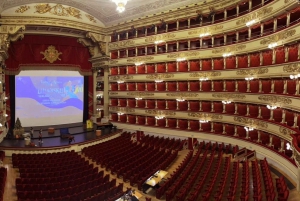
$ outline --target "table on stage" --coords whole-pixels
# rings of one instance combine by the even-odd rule
[[[103,128],[104,126],[104,128],[108,127],[112,127],[114,125],[110,123],[102,123],[98,122],[96,123],[97,129],[96,127],[97,131],[99,128]]]
[[[143,195],[136,191],[131,191],[131,195],[134,196],[139,200]],[[126,201],[130,200],[130,196],[127,195],[129,194],[125,194],[125,195],[115,201]]]
[[[148,179],[147,180],[145,183],[146,184],[153,187],[157,185],[157,184],[169,173],[163,170],[160,170],[158,171],[152,176]]]

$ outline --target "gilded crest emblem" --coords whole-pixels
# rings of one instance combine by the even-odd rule
[[[44,55],[44,58],[41,60],[44,60],[45,59],[51,63],[55,62],[57,60],[62,60],[58,57],[63,53],[57,51],[54,46],[50,45],[52,46],[47,47],[49,48],[47,49],[43,52],[39,52]]]

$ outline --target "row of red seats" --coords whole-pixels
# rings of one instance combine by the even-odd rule
[[[276,196],[274,188],[273,180],[271,174],[271,170],[270,172],[269,166],[267,162],[266,157],[264,160],[260,160],[260,164],[261,170],[263,176],[264,184],[265,193],[268,201],[274,201]]]
[[[226,157],[225,160],[224,168],[219,181],[220,181],[218,186],[214,197],[215,199],[215,201],[221,201],[222,199],[222,198],[225,188],[228,176],[230,168],[231,161],[231,157]]]
[[[229,191],[227,197],[228,201],[234,201],[236,200],[235,196],[237,188],[239,173],[239,161],[235,162],[233,162],[233,166],[232,170],[230,183],[229,187]]]
[[[41,154],[37,153],[33,154],[17,154],[13,153],[12,156],[12,161],[17,160],[24,160],[22,161],[30,160],[45,161],[50,159],[67,158],[71,156],[77,155],[73,149],[72,151],[68,151],[55,153],[49,153]]]
[[[169,137],[165,139],[164,137],[156,137],[147,135],[142,138],[141,143],[143,143],[155,146],[155,147],[159,147],[165,149],[172,149],[170,150],[176,149],[180,149],[179,144],[180,146],[181,140],[179,139],[176,140],[174,139],[169,140],[171,139]]]
[[[249,197],[250,179],[249,164],[247,160],[243,162],[242,173],[242,181],[240,197],[241,201],[248,201]]]
[[[256,159],[255,161],[251,161],[252,167],[252,171],[253,187],[253,200],[256,201],[262,201],[263,197],[262,190],[262,186],[260,172],[258,162]]]
[[[3,167],[0,167],[0,200],[2,201],[3,199],[5,185],[7,177],[7,169]]]
[[[278,196],[278,201],[287,201],[289,196],[289,191],[286,183],[283,176],[282,176],[277,179],[276,180],[276,185]]]

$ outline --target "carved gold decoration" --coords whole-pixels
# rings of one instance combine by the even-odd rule
[[[150,74],[145,77],[148,79],[154,79],[152,80],[167,78],[173,78],[174,76],[174,74],[166,73],[162,74]]]
[[[119,62],[116,60],[110,60],[110,62],[109,63],[113,65],[113,64],[117,64]]]
[[[234,117],[234,121],[244,124],[246,124],[248,126],[254,127],[258,127],[267,128],[268,126],[268,124],[266,122],[258,120],[248,118],[242,117]]]
[[[200,52],[199,52],[193,51],[195,52],[183,52],[179,53],[181,52],[175,53],[171,53],[166,56],[169,58],[175,58],[190,57],[196,57],[200,55]]]
[[[0,42],[1,56],[2,56],[4,60],[8,57],[7,51],[11,42],[13,42],[23,38],[24,36],[23,31],[25,30],[25,26],[6,25],[2,25],[1,27],[0,25]]]
[[[100,61],[102,62],[98,62],[92,63],[92,67],[95,68],[100,68],[107,63],[104,62],[106,61]]]
[[[194,30],[188,32],[188,35],[201,34],[208,33],[212,34],[213,31],[219,31],[223,29],[223,25],[214,25],[216,26],[206,27],[205,27]]]
[[[128,92],[127,95],[130,96],[137,96],[135,97],[139,96],[137,97],[146,96],[154,96],[154,93],[144,92]]]
[[[56,5],[52,7],[48,4],[39,4],[35,6],[36,10],[35,13],[43,14],[48,13],[59,16],[63,16],[67,17],[71,16],[77,18],[77,19],[81,19],[81,14],[79,10],[75,8],[71,7],[67,7],[67,8],[60,4],[56,4]]]
[[[44,58],[41,60],[44,60],[45,59],[51,63],[55,62],[57,60],[62,60],[58,57],[63,53],[57,51],[54,46],[50,45],[52,46],[47,47],[49,48],[43,52],[41,52],[39,53],[44,55]]]
[[[286,5],[288,3],[293,1],[295,0],[285,0],[286,1],[284,1]]]
[[[91,32],[88,32],[86,35],[87,38],[90,38],[93,42],[97,43],[101,42],[105,42],[105,35],[95,33]]]
[[[192,113],[188,113],[188,116],[197,118],[201,119],[212,120],[220,120],[224,117],[222,115],[214,114],[206,113],[194,112]]]
[[[109,111],[125,112],[127,113],[131,112],[135,112],[135,109],[126,107],[109,107]]]
[[[133,40],[128,40],[124,41],[114,42],[109,44],[109,48],[113,49],[115,48],[119,48],[127,46],[130,46],[135,44],[135,41]]]
[[[127,59],[127,62],[133,63],[140,62],[145,62],[153,60],[155,58],[152,56],[142,56],[144,57],[140,57]]]
[[[196,93],[189,93],[185,92],[182,92],[178,93],[167,93],[166,96],[173,97],[183,97],[181,98],[188,97],[196,97],[199,95]]]
[[[23,13],[31,8],[29,7],[31,6],[24,5],[22,6],[21,6],[16,10],[14,11],[17,13]]]
[[[172,116],[176,115],[176,112],[164,110],[145,110],[146,115],[147,114],[154,115],[165,115]]]
[[[196,72],[189,74],[189,77],[199,77],[197,78],[206,77],[214,77],[221,76],[221,72],[216,71],[212,71],[210,72]]]
[[[284,135],[289,135],[297,133],[296,132],[289,129],[285,127],[281,126],[279,128],[280,133]]]
[[[262,96],[258,96],[258,98],[260,101],[264,101],[264,102],[276,104],[276,103],[285,104],[292,104],[292,99],[289,98],[272,95],[273,96],[269,95],[260,95]]]
[[[283,67],[283,71],[285,72],[292,73],[296,73],[294,72],[299,73],[300,71],[300,63],[295,63],[293,64],[287,65]]]
[[[133,76],[129,75],[125,75],[119,76],[120,75],[116,76],[111,76],[110,75],[109,80],[115,80],[113,81],[122,80],[126,80],[133,79]]]
[[[96,23],[96,21],[94,17],[88,14],[85,14],[85,15],[89,20],[90,21],[94,23]]]
[[[217,48],[213,50],[212,51],[213,54],[219,54],[223,53],[236,52],[240,51],[246,48],[246,45],[233,45],[233,46],[218,48]]]
[[[92,57],[95,56],[95,47],[88,47],[89,52]]]
[[[109,92],[109,95],[118,95],[118,92]]]
[[[264,39],[260,41],[260,44],[265,45],[276,42],[286,39],[292,36],[296,33],[296,30],[294,29],[290,30],[283,31],[279,33],[269,36],[265,37]]]
[[[259,75],[268,73],[268,68],[257,68],[255,69],[248,69],[238,70],[236,71],[236,75],[245,75],[243,76],[250,75]]]
[[[212,93],[212,97],[216,98],[225,99],[244,99],[247,97],[244,95],[240,94],[224,93],[214,93],[213,95]]]
[[[252,13],[245,16],[238,20],[237,19],[236,25],[241,25],[241,24],[245,25],[248,22],[252,20],[258,19],[272,12],[273,8],[274,7],[267,7],[265,8],[260,9],[257,11]]]
[[[172,39],[176,37],[176,34],[172,33],[165,33],[167,34],[156,35],[150,36],[145,39],[145,42],[154,42],[159,40],[163,40]]]

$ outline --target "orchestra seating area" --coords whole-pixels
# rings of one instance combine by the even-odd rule
[[[116,180],[114,179],[110,181],[109,175],[104,175],[103,171],[99,172],[98,168],[94,168],[92,164],[90,164],[79,155],[73,151],[69,151],[67,152],[49,154],[13,154],[12,157],[13,167],[19,168],[20,178],[16,178],[16,187],[18,199],[20,201],[35,201],[39,200],[48,201],[73,201],[90,200],[88,201],[97,200],[109,200],[114,201],[123,194],[123,184],[116,185]]]
[[[243,200],[253,200],[257,201],[268,200],[273,200],[277,199],[283,201],[288,199],[289,193],[285,182],[283,178],[277,179],[275,188],[269,167],[266,159],[258,161],[259,160],[245,161],[236,161],[231,159],[231,155],[224,155],[228,147],[220,146],[216,143],[210,143],[201,142],[197,150],[189,152],[185,158],[175,171],[171,175],[167,181],[161,185],[156,191],[156,197],[159,199],[166,199],[166,201],[179,201],[186,200],[190,201],[201,200]]]
[[[3,167],[0,167],[0,201],[4,200],[3,199],[4,190],[7,176],[7,169]]]
[[[182,142],[179,140],[173,140],[151,136],[146,136],[139,142],[131,142],[131,134],[125,132],[119,137],[109,141],[83,149],[82,152],[83,154],[107,169],[110,169],[112,174],[117,174],[117,177],[122,177],[124,182],[130,181],[132,186],[137,184],[139,189],[141,189],[143,183],[158,170],[165,170],[173,161],[177,156],[179,151],[182,147]]]

